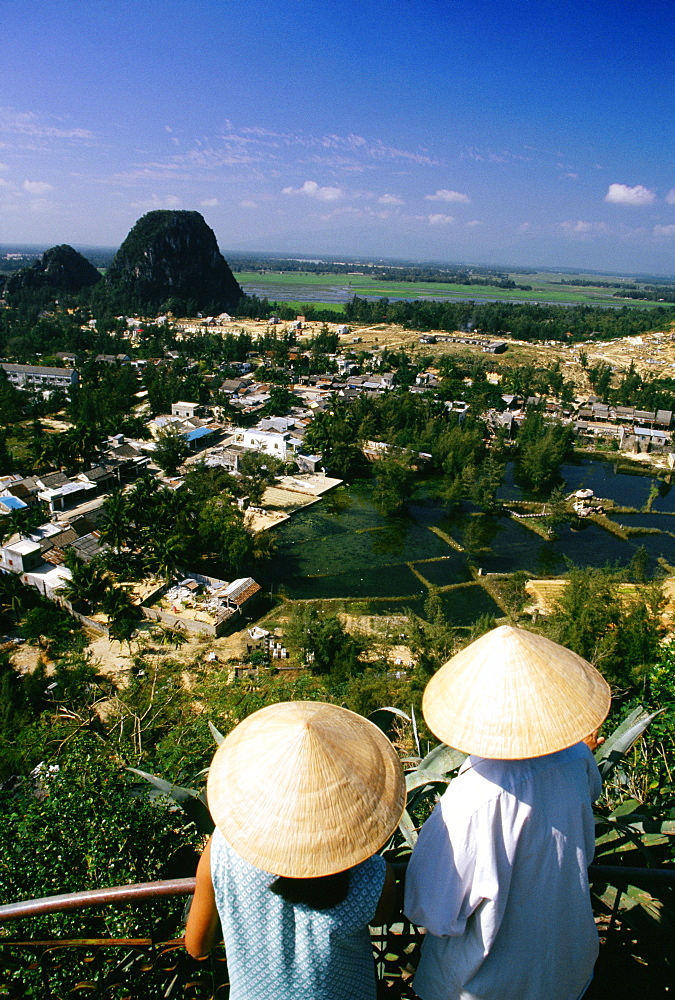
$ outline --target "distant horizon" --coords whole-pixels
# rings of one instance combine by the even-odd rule
[[[243,257],[275,259],[302,262],[346,263],[355,265],[433,267],[444,269],[477,268],[515,274],[541,273],[623,278],[647,281],[651,278],[675,280],[675,272],[646,272],[622,270],[605,270],[598,268],[567,266],[522,265],[477,261],[370,256],[359,254],[331,255],[312,251],[296,252],[231,249],[226,251],[219,247],[222,255],[227,261]],[[69,243],[63,240],[58,243],[41,243],[7,242],[0,243],[0,254],[13,253],[30,253],[41,254],[55,246],[67,243],[85,257],[87,251],[114,253],[119,249],[119,245],[84,243]]]

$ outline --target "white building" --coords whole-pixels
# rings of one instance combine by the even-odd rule
[[[77,371],[71,368],[57,368],[9,363],[3,362],[2,366],[10,382],[20,388],[31,387],[39,389],[69,389],[78,384],[79,378]]]
[[[302,448],[302,440],[288,432],[282,433],[241,428],[235,428],[234,434],[228,443],[246,449],[253,450],[276,457],[281,460],[285,460],[289,457],[294,455]]]

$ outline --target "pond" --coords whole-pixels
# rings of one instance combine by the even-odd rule
[[[338,488],[314,506],[298,512],[278,530],[277,554],[259,575],[262,583],[295,599],[339,599],[346,602],[358,601],[372,612],[420,610],[431,589],[439,588],[446,612],[456,624],[467,624],[483,613],[500,614],[499,609],[474,573],[509,573],[522,569],[541,576],[562,574],[571,562],[580,566],[627,565],[642,544],[649,555],[650,571],[656,570],[659,556],[675,563],[675,494],[667,486],[653,501],[653,513],[615,514],[613,520],[632,531],[625,540],[594,523],[583,522],[577,530],[563,524],[555,540],[546,540],[525,525],[506,517],[487,517],[466,506],[463,511],[449,516],[434,493],[437,482],[424,480],[402,514],[393,518],[382,517],[372,502],[372,485],[365,481]],[[597,495],[623,505],[642,509],[648,500],[653,478],[625,473],[609,462],[585,460],[564,465],[561,471],[567,491],[590,487]],[[514,481],[511,467],[499,495],[505,500],[528,499],[527,495]]]

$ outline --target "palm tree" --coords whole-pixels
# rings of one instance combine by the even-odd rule
[[[71,579],[65,583],[61,590],[62,595],[70,601],[75,600],[81,600],[85,602],[94,610],[104,602],[112,584],[108,573],[93,562],[87,563],[80,559],[73,550],[69,548],[66,552],[65,562],[71,573]]]
[[[139,615],[139,611],[138,607],[132,600],[127,591],[121,588],[112,586],[106,593],[103,598],[101,603],[104,611],[109,619],[132,618],[138,621]]]
[[[131,641],[137,630],[138,624],[143,617],[140,607],[133,602],[127,591],[114,587],[108,591],[103,600],[103,608],[109,619],[108,633],[110,638],[119,641],[121,645],[126,642],[131,650]]]
[[[14,574],[4,574],[0,575],[0,618],[8,618],[16,623],[21,619],[27,608],[30,597],[29,589],[22,584],[19,577]]]
[[[268,531],[258,531],[253,534],[252,539],[252,557],[256,563],[262,563],[268,560],[276,553],[277,545],[277,540],[275,535]]]
[[[101,538],[109,544],[115,552],[120,552],[126,545],[132,530],[132,524],[129,514],[129,507],[125,497],[121,490],[115,489],[106,499],[103,504],[102,515],[99,524]]]
[[[188,636],[185,627],[179,623],[172,626],[158,625],[152,632],[154,639],[164,646],[173,645],[176,649],[188,641]]]
[[[78,423],[65,432],[69,439],[73,453],[81,462],[86,467],[92,465],[100,450],[99,445],[99,433],[96,428],[89,424],[85,423]]]
[[[182,535],[161,536],[154,538],[150,537],[150,533],[147,529],[145,533],[148,549],[146,560],[148,567],[159,576],[169,580],[175,576],[179,565],[185,556],[185,541]]]

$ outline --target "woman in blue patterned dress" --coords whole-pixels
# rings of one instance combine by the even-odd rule
[[[394,904],[394,877],[382,857],[374,853],[389,839],[401,816],[405,801],[405,784],[400,762],[388,739],[375,725],[348,710],[318,702],[289,702],[266,707],[240,723],[219,746],[210,770],[206,793],[216,829],[200,860],[194,899],[186,928],[185,945],[193,957],[205,956],[223,933],[231,985],[230,1000],[375,1000],[376,984],[368,926],[386,923]]]

